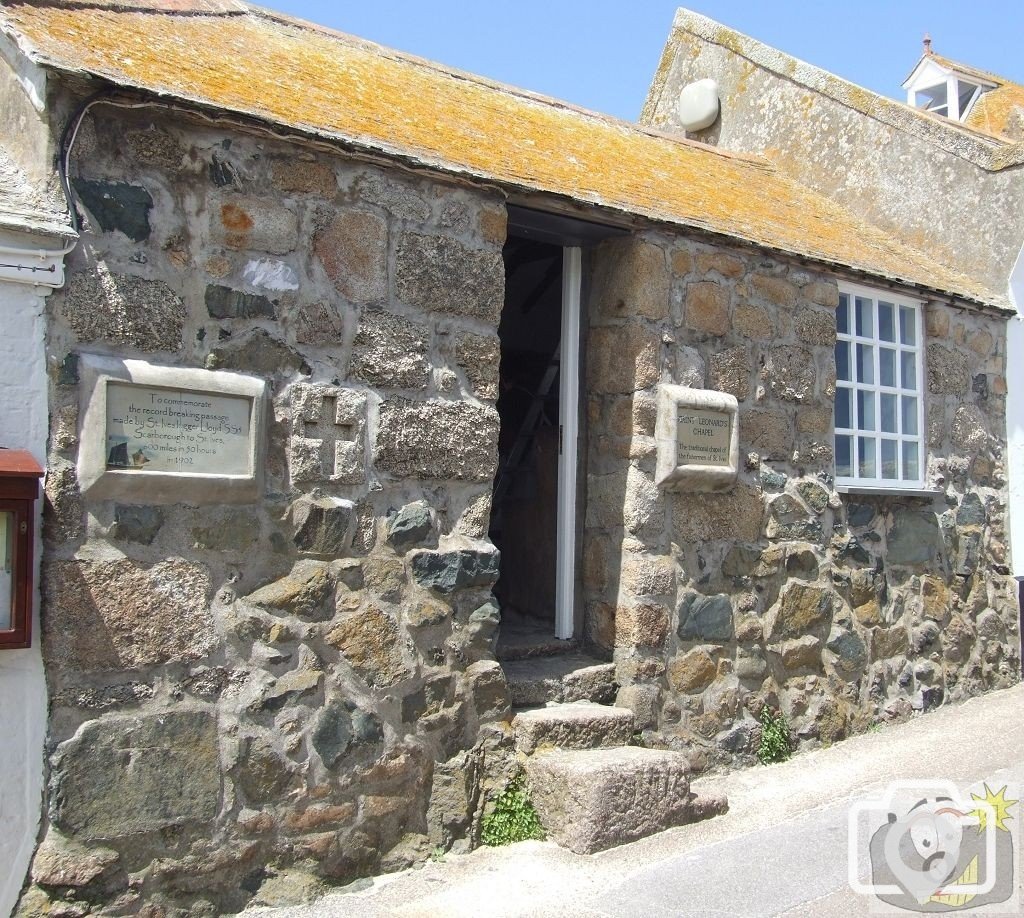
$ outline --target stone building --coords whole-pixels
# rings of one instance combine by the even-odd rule
[[[979,279],[1024,311],[1024,129],[1024,86],[935,54],[931,41],[904,83],[908,105],[884,98],[690,11],[680,9],[675,19],[640,122],[672,132],[683,130],[674,103],[681,89],[694,81],[713,78],[719,86],[723,114],[714,124],[686,135],[705,144],[766,158],[783,173],[961,272]],[[1016,316],[1008,325],[1009,379],[1007,398],[1011,519],[1016,544],[1024,543],[1024,404],[1019,403],[1024,382],[1024,327]],[[1024,553],[1016,552],[1011,566],[1016,577],[1024,580]]]
[[[754,762],[758,716],[765,706],[785,713],[798,744],[831,743],[874,724],[1012,683],[1021,654],[1007,547],[1007,245],[992,245],[993,263],[962,253],[938,225],[910,229],[878,182],[874,204],[817,181],[814,165],[729,142],[732,61],[711,73],[724,88],[717,147],[684,139],[668,102],[691,77],[676,49],[679,19],[645,117],[658,127],[625,124],[230,0],[6,5],[0,13],[3,107],[19,128],[3,138],[12,166],[71,207],[56,236],[77,239],[24,351],[45,348],[46,464],[39,612],[48,717],[0,715],[25,752],[16,873],[28,872],[19,914],[214,914],[413,863],[478,841],[486,802],[524,766],[543,820],[556,839],[588,851],[721,809],[688,793],[687,773],[723,762]],[[1013,144],[999,144],[1000,170],[963,176],[994,201],[1016,202]],[[933,117],[896,104],[909,136],[933,143]],[[636,796],[636,808],[617,807],[618,789]],[[0,651],[0,680],[18,678]]]

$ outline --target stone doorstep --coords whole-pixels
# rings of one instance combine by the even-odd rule
[[[690,792],[688,763],[685,754],[637,747],[619,747],[584,750],[555,750],[530,757],[526,762],[531,798],[543,826],[551,839],[579,854],[589,854],[649,836],[668,829],[724,813],[729,806],[723,796],[698,797]]]
[[[578,702],[520,711],[512,721],[517,751],[529,755],[548,747],[563,749],[587,749],[628,745],[634,729],[634,719],[632,711],[588,702]]]
[[[615,701],[616,690],[614,665],[580,653],[553,657],[535,658],[501,663],[509,686],[513,708],[580,701],[589,701],[601,704],[609,704]]]
[[[511,632],[503,623],[499,636],[495,655],[500,662],[515,661],[573,653],[579,651],[579,643],[576,639],[562,640],[550,635],[539,636],[535,634]]]

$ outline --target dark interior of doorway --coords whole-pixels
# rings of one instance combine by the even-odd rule
[[[497,407],[500,420],[498,472],[495,479],[490,536],[501,552],[500,576],[494,591],[501,610],[499,654],[513,655],[554,641],[556,595],[557,491],[559,441],[559,355],[562,303],[562,247],[529,239],[511,237],[503,248],[506,278],[504,307],[500,324],[500,380]]]

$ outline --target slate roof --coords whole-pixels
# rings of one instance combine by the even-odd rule
[[[697,144],[502,85],[233,0],[77,0],[73,3],[28,2],[0,6],[0,26],[36,64],[65,73],[87,74],[120,86],[237,114],[337,142],[355,150],[394,156],[442,171],[492,182],[512,191],[549,194],[671,224],[699,228],[772,249],[982,303],[1005,306],[1007,296],[945,266],[787,178],[766,161]]]

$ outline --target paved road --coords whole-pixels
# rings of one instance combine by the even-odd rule
[[[301,909],[251,909],[251,918],[480,918],[625,918],[629,916],[771,916],[835,918],[871,914],[871,899],[856,895],[847,885],[847,815],[851,801],[875,795],[893,779],[948,779],[963,787],[985,779],[991,786],[1024,781],[1024,685],[929,714],[910,723],[885,728],[768,768],[758,768],[694,781],[694,789],[725,792],[731,807],[727,815],[593,856],[576,856],[550,843],[531,842],[500,849],[485,849],[380,879],[359,892],[335,893]]]

